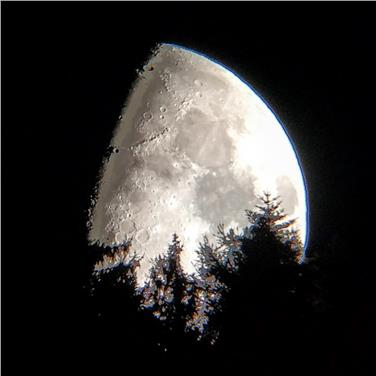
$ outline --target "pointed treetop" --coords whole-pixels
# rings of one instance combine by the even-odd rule
[[[268,230],[281,240],[288,240],[293,230],[296,238],[297,232],[290,227],[295,223],[296,219],[286,219],[287,216],[281,206],[282,202],[279,196],[274,197],[268,192],[264,192],[263,195],[258,197],[261,200],[262,204],[256,206],[256,210],[245,210],[250,224],[253,229],[263,229]]]

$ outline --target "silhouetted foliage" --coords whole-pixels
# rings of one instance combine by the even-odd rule
[[[92,292],[97,298],[100,294],[100,300],[108,299],[108,305],[114,304],[108,297],[112,295],[118,295],[121,300],[127,299],[127,303],[132,307],[128,312],[137,311],[140,301],[138,294],[136,292],[136,286],[137,282],[136,275],[136,270],[139,266],[140,258],[135,255],[130,254],[131,245],[128,243],[124,245],[114,248],[109,247],[105,249],[100,260],[97,261],[94,267],[92,283]]]
[[[275,362],[293,362],[297,369],[305,354],[303,344],[309,349],[308,341],[318,340],[319,328],[327,328],[332,319],[330,315],[335,282],[332,278],[335,262],[328,256],[328,260],[314,256],[303,260],[303,249],[299,235],[293,228],[294,220],[287,220],[278,198],[266,193],[260,199],[261,203],[253,210],[246,210],[248,225],[238,233],[233,228],[225,229],[223,224],[219,224],[214,245],[205,236],[197,252],[196,273],[189,275],[184,271],[180,261],[183,247],[175,233],[165,254],[159,256],[154,259],[144,285],[136,286],[136,274],[140,259],[130,253],[131,244],[108,251],[95,266],[96,294],[100,294],[105,305],[111,306],[122,300],[128,308],[113,315],[117,319],[132,322],[135,337],[140,335],[149,343],[148,350],[164,353],[189,354],[232,354],[238,358],[244,354],[244,363],[251,359],[254,364],[266,369],[271,353]]]
[[[185,333],[189,331],[189,323],[194,312],[195,306],[194,297],[195,285],[193,276],[188,276],[183,270],[180,257],[183,250],[182,246],[176,234],[175,234],[166,254],[158,256],[154,261],[149,273],[149,277],[141,289],[142,301],[142,308],[147,311],[151,312],[155,318],[159,319],[165,331],[159,338],[159,343],[167,349],[167,343],[179,341],[181,346],[185,339],[189,340],[188,336],[183,337]],[[170,351],[174,349],[174,346],[169,346]]]
[[[217,246],[210,245],[206,237],[201,245],[199,252],[199,274],[204,286],[205,294],[203,294],[209,305],[207,312],[208,324],[204,331],[211,343],[219,336],[219,343],[239,341],[239,336],[246,335],[253,336],[250,332],[255,324],[250,320],[260,305],[267,302],[270,307],[263,306],[264,319],[270,311],[281,310],[281,306],[276,305],[276,297],[285,304],[296,291],[296,283],[299,273],[299,263],[302,247],[297,233],[290,228],[294,221],[285,221],[286,217],[280,207],[280,203],[277,198],[273,198],[267,193],[261,198],[263,204],[258,206],[255,211],[246,210],[249,223],[241,235],[236,235],[233,229],[225,233],[223,225],[219,226],[217,236]]]
[[[167,254],[158,256],[154,261],[149,273],[149,277],[144,286],[142,293],[144,298],[143,307],[151,311],[153,315],[165,323],[166,327],[183,330],[187,319],[187,314],[188,298],[186,288],[187,280],[187,276],[184,272],[180,260],[180,256],[182,248],[176,235],[174,235],[172,244],[169,246]]]
[[[241,239],[241,244],[240,248],[243,255],[243,260],[239,265],[238,269],[231,281],[229,292],[224,296],[225,301],[221,321],[223,335],[222,343],[233,343],[233,349],[237,349],[241,339],[248,339],[254,351],[265,352],[273,346],[283,346],[279,342],[289,330],[291,336],[291,326],[299,314],[297,310],[297,295],[298,281],[301,274],[299,260],[301,252],[301,247],[295,233],[289,229],[294,221],[285,221],[285,216],[280,209],[280,202],[266,194],[262,199],[263,205],[259,206],[257,211],[247,211],[249,225]],[[286,326],[287,332],[283,333]]]
[[[157,350],[157,343],[154,339],[159,329],[151,319],[141,311],[140,307],[142,302],[137,283],[137,277],[136,273],[139,266],[140,258],[131,252],[132,248],[131,243],[127,243],[121,246],[104,248],[102,256],[95,264],[91,280],[91,291],[93,311],[97,315],[96,324],[92,329],[97,338],[103,338],[109,341],[105,352],[102,356],[109,359],[117,356],[121,356],[123,349],[114,347],[111,342],[111,338],[124,338],[124,343],[132,350],[133,354],[138,354],[144,351],[153,351]]]

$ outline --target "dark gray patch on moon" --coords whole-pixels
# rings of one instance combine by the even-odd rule
[[[293,184],[288,176],[279,176],[276,183],[277,187],[277,191],[283,200],[282,202],[282,206],[287,214],[291,214],[294,212],[295,208],[298,204],[298,195],[296,190]]]
[[[239,219],[239,217],[246,209],[251,207],[251,203],[256,200],[256,195],[254,191],[254,186],[251,179],[247,185],[242,185],[228,169],[223,168],[216,169],[203,176],[197,180],[196,191],[195,191],[198,215],[214,226],[214,231],[218,224],[222,223],[227,225],[235,219]],[[243,220],[242,225],[246,225],[246,215],[239,220]]]
[[[188,157],[196,163],[205,168],[212,168],[227,165],[234,150],[233,141],[226,132],[227,126],[223,120],[216,121],[210,120],[208,115],[196,109],[192,109],[189,114],[185,117],[184,127],[180,128],[179,135],[176,141],[179,149],[183,149]]]

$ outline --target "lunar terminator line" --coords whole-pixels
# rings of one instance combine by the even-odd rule
[[[223,223],[226,227],[243,228],[248,222],[243,210],[252,209],[258,202],[256,197],[266,190],[281,197],[288,218],[297,218],[296,227],[300,232],[303,243],[307,241],[307,208],[304,178],[295,150],[284,129],[274,114],[253,90],[229,70],[204,56],[184,48],[169,44],[161,44],[156,50],[142,71],[127,101],[111,142],[117,153],[112,153],[104,166],[90,220],[89,242],[104,245],[116,246],[132,238],[132,248],[143,257],[140,275],[141,280],[150,265],[150,260],[167,249],[174,233],[178,234],[184,246],[183,264],[188,271],[192,271],[195,253],[204,235],[212,239],[219,223]]]

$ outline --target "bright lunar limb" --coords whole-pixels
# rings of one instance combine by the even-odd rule
[[[114,246],[132,238],[132,248],[143,257],[140,276],[141,280],[154,257],[166,251],[174,232],[178,235],[184,246],[183,262],[188,271],[192,271],[195,253],[204,234],[212,239],[219,223],[223,223],[226,227],[244,228],[248,223],[244,210],[253,208],[259,203],[257,197],[267,190],[273,195],[279,195],[288,218],[296,218],[295,228],[299,230],[304,246],[307,240],[307,209],[305,184],[298,158],[284,129],[273,113],[252,89],[229,70],[204,56],[184,48],[169,44],[162,44],[156,49],[140,75],[127,101],[113,137],[112,145],[116,150],[104,164],[96,198],[90,219],[89,242]]]

